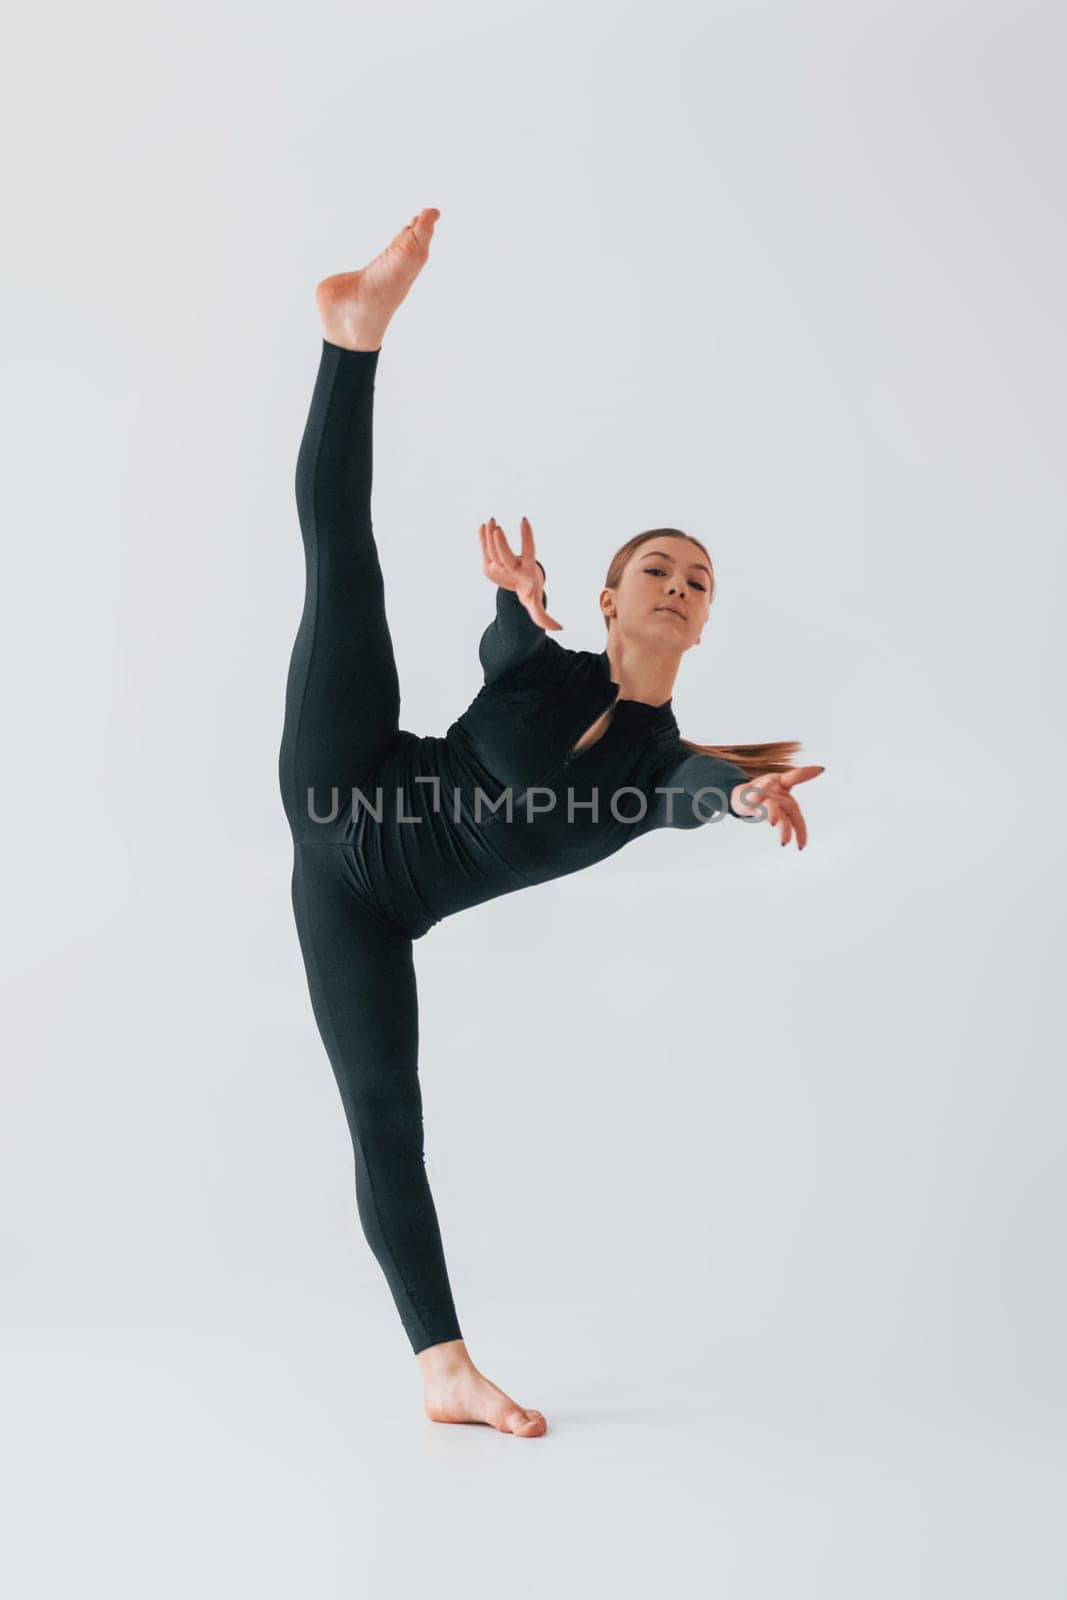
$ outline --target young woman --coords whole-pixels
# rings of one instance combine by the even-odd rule
[[[473,1365],[461,1333],[425,1170],[413,943],[444,917],[497,896],[585,868],[655,827],[697,827],[727,814],[766,821],[803,849],[807,830],[792,789],[824,769],[791,766],[795,741],[721,748],[681,740],[670,696],[683,653],[701,640],[714,585],[711,561],[702,543],[674,528],[637,534],[615,554],[599,597],[608,644],[602,653],[564,649],[551,635],[561,626],[545,609],[545,576],[525,517],[518,554],[493,518],[480,527],[482,572],[497,585],[496,616],[479,641],[485,687],[443,737],[420,737],[399,727],[399,689],[371,515],[373,390],[384,330],[427,259],[438,210],[420,212],[366,268],[322,280],[315,293],[324,333],[317,378],[296,468],[296,497],[306,556],[306,596],[289,672],[280,760],[281,792],[294,843],[293,906],[315,1016],[338,1083],[353,1142],[358,1213],[424,1375],[425,1413],[435,1421],[488,1423],[502,1431],[531,1438],[547,1431],[543,1414],[518,1405]]]

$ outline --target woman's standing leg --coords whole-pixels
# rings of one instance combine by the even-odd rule
[[[418,1008],[411,940],[400,930],[383,924],[354,897],[340,870],[342,853],[324,844],[296,844],[293,880],[293,902],[314,1012],[341,1095],[354,1150],[357,1206],[363,1232],[384,1274],[414,1353],[462,1337],[452,1296],[436,1212],[424,1164],[422,1104],[418,1072]]]

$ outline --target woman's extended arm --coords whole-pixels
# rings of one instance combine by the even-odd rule
[[[774,829],[781,828],[783,846],[795,838],[799,850],[807,843],[807,827],[799,806],[791,791],[794,785],[817,777],[825,768],[817,766],[790,769],[784,773],[772,772],[746,777],[740,768],[722,758],[695,752],[682,762],[673,777],[673,783],[684,790],[695,815],[709,821],[726,807],[731,816],[769,822]]]

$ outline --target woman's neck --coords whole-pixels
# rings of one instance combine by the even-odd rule
[[[654,706],[661,706],[671,699],[681,657],[680,652],[652,651],[626,643],[615,629],[609,633],[605,651],[610,665],[612,680],[620,685],[618,699],[639,701]]]

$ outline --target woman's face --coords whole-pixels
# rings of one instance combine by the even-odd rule
[[[698,545],[678,535],[655,535],[632,552],[616,588],[601,590],[601,606],[611,617],[610,629],[619,628],[626,636],[652,645],[684,651],[697,642],[707,619],[711,593],[711,574],[706,556]]]

